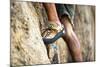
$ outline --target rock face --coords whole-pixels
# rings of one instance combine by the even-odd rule
[[[75,24],[74,22],[75,27],[74,28],[77,35],[80,41],[81,45],[82,52],[83,56],[83,60],[86,61],[94,61],[95,59],[95,7],[93,6],[85,5],[87,6],[83,5],[85,6],[82,5],[78,6],[80,5],[76,6],[75,19],[74,20]]]
[[[48,57],[47,49],[44,43],[43,42],[41,34],[46,27],[48,22],[46,13],[44,8],[42,4],[41,3],[29,2],[11,2],[11,64],[12,66],[23,65],[28,65],[45,64],[49,64],[57,62],[55,61],[57,60],[50,62],[50,61]],[[84,61],[94,61],[95,59],[95,49],[94,51],[95,43],[95,7],[93,6],[81,6],[77,5],[76,8],[74,23],[74,28],[75,32],[77,35],[80,41],[82,50],[83,57]],[[57,41],[56,45],[57,44],[59,48],[58,50],[59,54],[58,53],[60,62],[58,63],[65,63],[71,61],[72,61],[71,58],[68,48],[66,44],[62,38],[61,38]],[[52,56],[53,52],[52,53],[51,51],[50,56]],[[52,51],[52,47],[50,50]]]
[[[48,58],[46,48],[42,40],[42,39],[39,27],[39,21],[37,15],[37,14],[34,7],[33,7],[31,2],[14,2],[16,3],[12,3],[11,6],[11,64],[12,66],[17,65],[27,65],[42,64],[49,64],[50,62]]]

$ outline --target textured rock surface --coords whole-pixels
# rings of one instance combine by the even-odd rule
[[[42,4],[41,3],[23,2],[18,2],[14,3],[11,3],[11,65],[26,65],[43,64],[50,64],[50,60],[48,58],[47,51],[45,46],[42,40],[41,34],[46,27],[47,25],[47,16]],[[84,61],[93,61],[95,56],[94,54],[95,40],[94,42],[95,34],[95,7],[91,6],[76,6],[76,9],[74,22],[74,29],[79,39],[81,44],[81,48],[83,56]],[[70,58],[71,58],[67,47],[65,43],[61,37],[57,42],[57,44],[59,48],[60,63],[65,63],[71,61],[73,60],[69,59]],[[51,54],[52,56],[52,51]]]
[[[17,3],[12,3],[11,6],[11,64],[14,65],[27,65],[42,64],[49,64],[50,62],[48,58],[46,49],[44,44],[43,43],[40,32],[39,26],[39,22],[36,11],[35,10],[35,9],[30,2],[15,2]]]
[[[91,61],[95,60],[95,7],[94,6],[90,6],[86,5],[87,6],[83,5],[79,5],[81,6],[76,6],[76,10],[74,22],[75,22],[74,25],[75,23],[75,27],[74,28],[77,35],[80,41],[81,45],[82,52],[83,56],[83,60],[86,61]]]

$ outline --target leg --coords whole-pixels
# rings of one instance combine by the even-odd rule
[[[60,25],[60,23],[57,13],[56,8],[54,3],[43,3],[44,6],[46,10],[48,18],[49,21],[54,22]]]
[[[80,48],[80,44],[78,39],[72,28],[72,26],[69,21],[67,17],[65,16],[61,18],[61,21],[65,28],[66,33],[65,34],[63,37],[63,38],[68,45],[70,52],[74,61],[79,61],[77,62],[82,61],[82,56]]]
[[[77,62],[82,61],[82,52],[81,54],[80,44],[78,39],[72,28],[73,22],[72,22],[75,10],[75,6],[73,5],[68,5],[56,4],[57,11],[62,24],[63,24],[65,28],[65,32],[66,32],[64,36],[63,37],[63,38],[68,45],[68,47],[72,56],[72,59],[75,61],[79,61]]]

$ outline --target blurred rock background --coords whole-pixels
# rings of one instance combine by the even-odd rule
[[[44,44],[42,40],[42,38],[41,34],[46,27],[47,25],[48,20],[47,19],[47,15],[43,6],[42,3],[30,2],[11,2],[11,64],[12,66],[23,65],[28,65],[45,64],[51,64],[51,63],[48,57],[47,52],[46,46]],[[83,5],[76,5],[76,8],[74,22],[74,28],[75,32],[78,37],[81,44],[81,48],[84,62],[85,61],[94,61],[95,59],[95,6]],[[57,41],[58,43],[60,55],[60,63],[67,63],[72,61],[68,48],[66,45],[66,44],[62,38],[61,38]],[[53,62],[55,62],[54,60]]]

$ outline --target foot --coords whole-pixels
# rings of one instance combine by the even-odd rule
[[[49,22],[48,27],[43,33],[42,36],[43,34],[43,40],[45,44],[49,44],[54,42],[59,39],[59,38],[63,36],[64,32],[64,29],[62,25],[57,24],[54,22]]]

